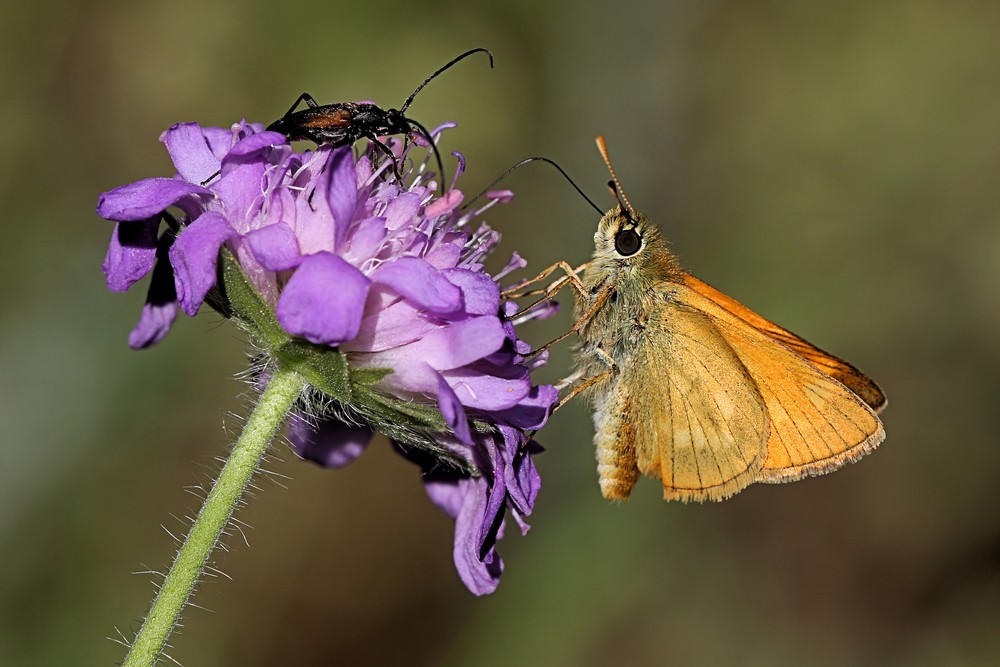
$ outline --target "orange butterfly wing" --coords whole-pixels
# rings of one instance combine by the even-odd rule
[[[700,501],[726,499],[754,482],[784,482],[829,472],[870,452],[884,439],[884,430],[874,411],[847,386],[722,306],[683,284],[664,280],[652,291],[657,295],[644,326],[643,341],[631,363],[622,367],[595,408],[596,439],[602,490],[606,498],[626,499],[635,480],[633,470],[661,479],[665,500]]]
[[[766,407],[769,426],[766,457],[754,480],[762,482],[785,482],[832,471],[872,451],[885,437],[882,425],[871,406],[833,374],[825,372],[795,350],[775,341],[773,337],[724,306],[694,290],[673,283],[665,289],[676,302],[709,316],[715,327],[739,358],[743,368],[753,379]],[[740,306],[745,312],[767,322],[744,307]],[[794,337],[804,345],[816,350],[800,338]],[[873,382],[861,376],[876,388]],[[769,325],[782,332],[776,325]]]
[[[632,363],[621,370],[620,382],[631,394],[622,419],[633,423],[635,467],[645,475],[660,478],[666,500],[698,501],[726,499],[755,481],[766,459],[769,425],[765,401],[736,351],[712,319],[673,295],[684,287],[666,282],[667,290],[656,293],[663,300],[648,313],[642,345]],[[599,428],[597,439],[599,457],[605,428]],[[604,416],[610,425],[617,415],[609,409]],[[618,444],[628,444],[619,428]],[[625,394],[616,386],[611,392],[613,396]]]
[[[787,347],[824,373],[837,380],[847,387],[858,396],[876,412],[880,412],[885,407],[887,402],[884,394],[877,384],[863,373],[847,362],[818,348],[795,334],[771,322],[730,297],[690,274],[685,274],[682,281],[685,285],[767,336]]]

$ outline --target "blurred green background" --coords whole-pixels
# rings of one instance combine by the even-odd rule
[[[369,99],[394,107],[431,71],[465,48],[489,46],[497,58],[493,72],[477,57],[429,85],[410,110],[425,125],[457,120],[444,145],[468,155],[464,189],[476,192],[515,160],[538,153],[558,160],[602,206],[611,204],[593,136],[604,133],[633,204],[659,222],[688,269],[762,313],[863,368],[887,389],[886,441],[876,454],[834,475],[785,486],[755,486],[721,505],[665,505],[655,482],[640,483],[630,504],[615,507],[599,497],[586,406],[568,405],[541,435],[543,487],[527,538],[511,530],[500,546],[507,568],[497,594],[477,600],[464,589],[451,565],[452,523],[426,500],[415,470],[381,443],[345,471],[321,471],[278,448],[243,519],[251,549],[235,534],[219,562],[229,578],[206,582],[170,654],[185,665],[366,664],[477,665],[991,665],[1000,662],[1000,367],[1000,4],[993,2],[662,2],[613,8],[597,2],[379,3],[56,2],[7,3],[0,22],[0,208],[4,216],[0,405],[0,665],[114,664],[123,650],[106,638],[136,630],[152,592],[150,576],[131,573],[166,567],[179,535],[199,502],[184,489],[212,477],[244,414],[243,349],[237,333],[211,313],[180,321],[161,346],[135,353],[124,342],[145,297],[142,286],[125,296],[106,293],[99,268],[112,226],[93,215],[98,193],[128,181],[172,172],[158,133],[178,120],[225,126],[241,117],[273,121],[302,90],[322,101]],[[560,258],[582,263],[590,252],[597,216],[550,169],[531,165],[506,181],[519,197],[487,218],[537,270]],[[565,314],[525,331],[539,344],[569,324]],[[566,348],[554,354],[547,380],[567,372]]]

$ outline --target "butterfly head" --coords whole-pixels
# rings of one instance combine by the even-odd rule
[[[620,204],[607,212],[601,219],[594,237],[596,254],[620,261],[634,262],[651,244],[655,245],[659,240],[659,230],[645,216],[631,212],[624,205]]]
[[[594,267],[617,273],[622,270],[639,269],[651,264],[661,264],[672,259],[664,241],[657,226],[642,214],[630,211],[626,205],[620,204],[606,213],[601,219],[595,234]]]
[[[659,233],[658,227],[634,208],[625,193],[611,163],[603,137],[597,137],[597,145],[612,178],[608,183],[609,189],[619,203],[602,217],[595,235],[595,250],[590,275],[595,275],[600,283],[605,284],[610,280],[626,281],[643,286],[662,280],[673,278],[682,271]]]

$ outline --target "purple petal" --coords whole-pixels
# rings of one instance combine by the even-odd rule
[[[189,122],[174,125],[160,135],[160,141],[164,143],[174,165],[181,177],[190,183],[201,184],[221,169],[221,162],[212,149],[202,127],[198,123]]]
[[[441,269],[452,269],[458,265],[466,238],[462,235],[453,236],[448,234],[443,242],[436,243],[427,253],[423,255],[423,259],[436,268]]]
[[[213,183],[212,188],[222,205],[222,209],[233,228],[238,232],[243,234],[260,225],[257,218],[265,200],[260,188],[269,165],[259,162],[252,162],[245,164],[238,164],[224,173],[220,179]]]
[[[502,373],[513,377],[502,377],[491,374],[486,374],[476,368],[463,367],[444,371],[443,375],[454,390],[463,405],[489,411],[506,410],[518,405],[531,392],[531,382],[526,370],[520,366],[491,368],[494,373]]]
[[[229,151],[233,145],[233,132],[232,128],[207,127],[202,127],[202,131],[206,142],[214,157],[221,163],[221,161]]]
[[[409,393],[424,393],[435,395],[437,388],[437,378],[427,367],[441,371],[461,367],[489,355],[506,341],[502,326],[496,317],[482,316],[454,322],[449,325],[428,332],[421,338],[407,345],[367,355],[365,366],[392,368],[396,371],[388,376],[380,383],[383,387]]]
[[[271,271],[283,271],[291,269],[298,265],[300,261],[300,251],[297,239],[291,228],[282,221],[250,232],[244,238],[254,256],[263,267]]]
[[[161,341],[168,333],[177,315],[178,307],[176,301],[160,305],[155,305],[147,302],[143,307],[139,321],[131,331],[128,338],[128,346],[133,349],[143,349],[151,346]]]
[[[488,275],[463,269],[448,269],[442,272],[447,279],[461,290],[463,298],[465,311],[474,315],[495,315],[499,312],[500,302],[500,292],[499,287]]]
[[[268,160],[268,155],[277,147],[284,147],[285,153],[290,153],[291,149],[287,145],[287,139],[284,135],[274,132],[259,132],[247,135],[236,143],[223,159],[221,165],[221,174],[228,175],[232,171],[241,167],[253,166],[262,172],[270,168],[271,164]],[[263,180],[263,172],[256,182]],[[259,189],[256,195],[260,194]]]
[[[466,365],[486,356],[500,347],[505,339],[502,326],[495,316],[481,316],[458,322],[432,332],[420,340],[406,347],[406,352],[427,361],[437,370],[446,370]]]
[[[181,231],[169,252],[170,261],[175,273],[175,282],[181,308],[189,316],[195,315],[208,292],[216,283],[217,276],[216,269],[219,250],[225,241],[234,236],[235,232],[221,214],[208,211]]]
[[[99,198],[97,212],[103,218],[116,221],[131,221],[146,220],[160,213],[183,197],[193,194],[211,195],[212,191],[201,186],[170,178],[150,178],[121,186],[102,194]]]
[[[287,137],[281,133],[270,131],[266,131],[250,135],[238,142],[229,152],[224,162],[228,162],[230,158],[243,158],[256,156],[260,151],[276,146],[288,143]]]
[[[409,232],[409,238],[407,242],[401,244],[401,240],[398,235],[393,241],[391,246],[394,257],[408,256],[423,257],[426,253],[429,241],[428,235],[412,228]]]
[[[468,489],[462,487],[459,483],[463,478],[441,478],[425,475],[424,480],[424,488],[432,503],[438,507],[453,519],[457,517],[463,506]]]
[[[496,589],[504,565],[496,549],[496,541],[502,536],[504,511],[507,498],[504,455],[506,449],[499,446],[499,435],[495,433],[476,433],[476,446],[471,451],[482,474],[478,477],[461,476],[452,471],[433,467],[433,461],[423,461],[425,489],[431,501],[456,521],[453,557],[458,574],[469,590],[478,595],[488,594]]]
[[[449,281],[444,275],[422,259],[411,257],[403,257],[382,265],[371,274],[372,281],[386,285],[408,300],[433,313],[452,313],[462,306],[462,294],[460,289]]]
[[[542,428],[551,414],[551,411],[558,399],[558,390],[552,385],[541,385],[532,388],[528,394],[514,406],[505,410],[495,413],[499,419],[517,428],[528,431],[536,431]]]
[[[389,202],[383,215],[386,219],[386,227],[390,230],[395,230],[407,225],[412,225],[420,209],[420,198],[417,194],[410,192],[402,192]]]
[[[334,220],[334,250],[340,250],[358,205],[358,190],[353,151],[348,145],[336,149],[332,152],[326,167],[328,178],[326,189],[327,201]]]
[[[532,460],[532,455],[541,449],[534,441],[524,443],[524,433],[508,427],[500,427],[503,434],[507,453],[507,460],[504,470],[505,484],[509,501],[519,515],[526,516],[531,515],[541,484],[541,478]],[[529,527],[520,521],[522,534],[526,533]]]
[[[280,295],[276,312],[279,321],[290,334],[301,336],[314,343],[336,345],[353,339],[358,333],[370,282],[358,269],[340,257],[329,253],[323,252],[305,257],[291,277]]]
[[[145,304],[142,310],[139,321],[129,334],[128,343],[132,349],[141,349],[154,345],[163,339],[169,331],[176,317],[178,309],[172,265],[164,258],[174,240],[172,233],[166,232],[161,242],[160,258],[153,271]]]
[[[489,487],[485,505],[481,513],[477,510],[467,528],[476,535],[475,542],[471,540],[471,533],[466,539],[469,543],[464,545],[466,563],[474,568],[471,573],[481,582],[483,573],[494,579],[492,572],[495,564],[500,565],[495,574],[497,580],[502,569],[502,562],[495,550],[495,544],[502,527],[503,512],[506,498],[505,480],[503,475],[504,463],[500,449],[492,435],[485,435],[481,439],[486,455],[492,460],[487,464],[480,466],[492,470],[492,483]],[[457,529],[462,522],[462,513],[456,521],[456,552],[460,549]],[[456,565],[458,565],[458,554],[456,553]],[[467,547],[476,547],[475,552]]]
[[[367,184],[373,173],[373,170],[371,161],[367,154],[363,154],[358,157],[356,165],[356,175],[359,188]]]
[[[295,198],[295,214],[284,218],[296,233],[302,254],[309,255],[325,251],[334,252],[335,224],[326,193],[330,180],[328,176],[329,160],[332,150],[329,146],[321,146],[309,158],[299,170],[294,182],[298,194]]]
[[[386,236],[385,219],[380,217],[372,217],[359,222],[353,226],[349,239],[349,248],[343,256],[359,267],[364,261],[373,257],[379,249]]]
[[[470,591],[476,595],[485,595],[495,591],[503,569],[503,562],[492,546],[481,555],[482,528],[489,513],[489,488],[485,479],[481,477],[442,481],[430,480],[424,484],[431,501],[456,520],[453,554],[455,566],[460,578]]]
[[[364,426],[353,426],[334,419],[322,421],[315,429],[299,416],[291,421],[287,434],[297,455],[325,467],[334,468],[341,468],[350,464],[366,450],[373,437],[374,433],[371,428]]]
[[[152,270],[156,258],[157,236],[160,220],[160,214],[146,220],[120,222],[116,224],[102,268],[104,272],[109,290],[122,293]]]
[[[426,315],[417,307],[402,299],[387,287],[374,285],[369,293],[369,304],[375,299],[375,306],[367,308],[357,336],[351,341],[343,346],[344,351],[379,352],[411,343],[441,326],[440,322]]]
[[[460,401],[443,376],[438,373],[438,402],[439,408],[446,422],[460,441],[469,446],[473,445],[468,419]]]

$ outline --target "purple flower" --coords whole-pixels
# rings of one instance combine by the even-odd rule
[[[98,214],[117,223],[104,265],[109,290],[124,291],[152,271],[146,304],[128,344],[141,349],[163,340],[180,310],[193,317],[205,301],[243,327],[268,364],[282,364],[303,373],[313,388],[289,424],[289,436],[298,454],[323,466],[344,467],[365,450],[375,430],[384,432],[404,455],[421,465],[430,499],[456,520],[455,563],[463,582],[477,595],[494,591],[503,565],[495,550],[507,509],[525,532],[540,482],[530,456],[541,449],[529,438],[546,421],[558,394],[551,385],[533,386],[529,372],[545,361],[542,354],[529,361],[530,346],[518,339],[512,319],[518,307],[502,300],[497,278],[525,263],[516,255],[496,279],[484,272],[483,261],[500,239],[486,224],[470,234],[471,221],[510,193],[494,196],[476,211],[461,212],[462,193],[453,185],[439,198],[433,172],[409,155],[411,146],[393,140],[399,164],[405,166],[402,183],[396,181],[391,162],[370,147],[357,156],[350,146],[294,153],[284,136],[243,121],[227,130],[189,123],[173,126],[161,136],[178,172],[173,178],[150,178],[111,190],[99,198]],[[457,178],[464,168],[464,159],[458,153]]]

